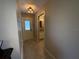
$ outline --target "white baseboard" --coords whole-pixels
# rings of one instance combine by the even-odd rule
[[[27,40],[23,40],[23,42],[29,41],[30,40],[34,40],[32,39],[25,39]]]
[[[45,47],[45,51],[52,59],[56,59],[54,55],[46,48]]]

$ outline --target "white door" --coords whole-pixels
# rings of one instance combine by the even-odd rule
[[[33,20],[32,18],[23,18],[22,24],[23,34],[23,40],[35,39],[34,38],[34,34],[33,30],[34,32]]]

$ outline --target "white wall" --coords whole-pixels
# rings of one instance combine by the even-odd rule
[[[52,53],[52,56],[54,53],[54,57],[55,55],[57,59],[79,59],[79,1],[75,0],[61,0],[57,1],[49,0],[49,1],[46,7],[47,8],[47,12],[46,16],[47,14],[46,19],[46,48],[50,51],[48,52]]]
[[[21,16],[21,12],[19,8],[20,8],[19,5],[19,1],[17,1],[17,19],[18,29],[18,33],[20,45],[20,49],[21,55],[21,59],[23,59],[23,41],[22,30],[22,26],[21,21],[22,17]]]
[[[3,47],[4,48],[14,48],[12,55],[12,59],[20,59],[20,50],[19,43],[18,32],[17,23],[16,10],[16,0],[0,0],[0,40],[4,40]]]

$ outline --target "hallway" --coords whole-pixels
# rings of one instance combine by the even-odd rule
[[[29,41],[25,41],[24,44],[24,59],[45,59],[44,52],[44,40],[40,40],[39,42],[36,42],[32,40],[27,40]]]

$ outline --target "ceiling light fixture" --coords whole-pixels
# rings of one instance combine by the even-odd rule
[[[28,13],[34,13],[34,9],[33,11],[32,7],[29,7],[27,10]]]

